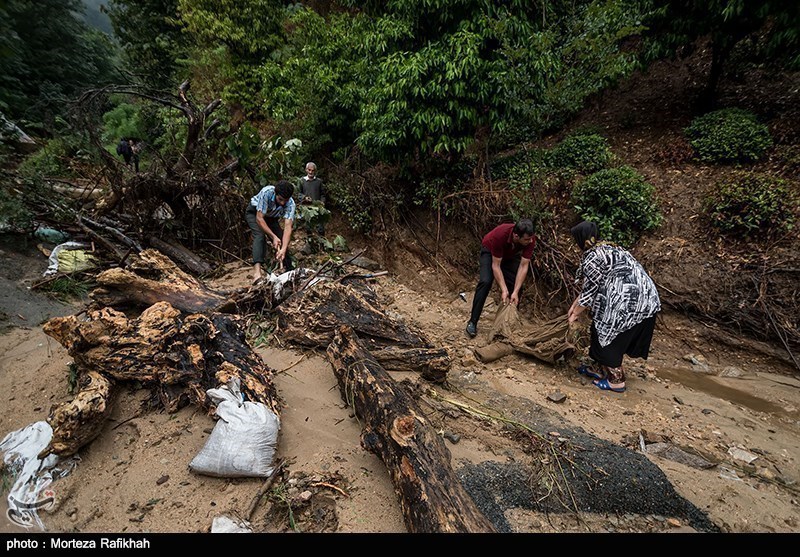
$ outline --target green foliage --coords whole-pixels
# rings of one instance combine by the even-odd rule
[[[567,137],[550,152],[550,163],[553,167],[572,169],[585,174],[590,174],[609,167],[613,161],[613,155],[606,139],[599,134],[579,135],[574,134]]]
[[[694,119],[690,126],[684,131],[699,159],[710,162],[749,162],[759,160],[773,143],[769,130],[766,125],[759,122],[754,114],[738,108],[728,108],[709,113]]]
[[[73,275],[59,277],[43,285],[41,289],[56,298],[63,301],[82,300],[86,300],[89,291],[93,286],[92,282],[79,278],[78,275]]]
[[[98,85],[108,82],[113,70],[114,45],[105,34],[88,28],[79,15],[83,7],[78,0],[7,0],[0,8],[0,109],[13,121],[27,121],[50,126],[56,116],[66,114],[67,101],[89,85]]]
[[[227,138],[226,143],[227,148],[231,155],[238,158],[242,167],[255,169],[255,178],[258,184],[262,187],[290,175],[293,169],[299,167],[300,163],[299,153],[303,143],[298,139],[290,139],[285,141],[277,135],[265,140],[262,139],[258,130],[248,122],[245,122],[234,135]]]
[[[0,184],[0,232],[13,231],[21,231],[31,229],[33,220],[33,214],[24,200],[22,192],[12,187],[11,182],[4,182]]]
[[[538,6],[525,2],[443,0],[421,3],[390,2],[386,4],[367,3],[370,27],[365,34],[365,44],[372,46],[371,76],[360,112],[357,143],[369,156],[396,159],[419,153],[462,153],[475,141],[477,130],[486,129],[499,134],[510,124],[524,121],[530,125],[527,135],[534,137],[581,107],[584,99],[633,68],[634,56],[620,51],[619,44],[624,38],[639,33],[635,13],[626,2],[552,2],[544,18]]]
[[[795,2],[780,0],[648,0],[649,9],[644,20],[647,30],[642,50],[646,61],[667,57],[672,57],[679,53],[686,55],[703,42],[697,39],[710,37],[712,61],[706,95],[710,101],[715,97],[718,80],[737,45],[744,44],[745,39],[757,37],[756,47],[748,47],[743,54],[743,59],[765,54],[772,61],[790,68],[800,68],[800,13]]]
[[[328,148],[332,150],[341,149],[351,144],[357,135],[356,124],[368,83],[373,79],[372,59],[376,56],[367,46],[369,20],[361,14],[333,13],[326,18],[310,9],[298,9],[289,16],[286,27],[289,31],[286,45],[275,56],[265,59],[259,70],[262,85],[263,111],[283,123],[290,122],[294,130],[294,135],[302,139],[309,154]]]
[[[74,173],[72,167],[75,163],[91,161],[91,156],[84,136],[72,134],[56,138],[46,142],[43,148],[28,156],[20,165],[18,171],[21,176],[35,181],[47,177],[71,177]]]
[[[259,114],[261,107],[259,95],[253,94],[264,87],[257,67],[275,54],[284,41],[284,34],[281,25],[284,14],[284,3],[277,0],[178,0],[178,11],[181,21],[196,45],[192,50],[188,64],[196,74],[201,67],[206,79],[222,85],[222,99],[231,104],[238,104],[249,112]],[[210,58],[216,63],[208,64]]]
[[[326,185],[329,199],[331,199],[345,217],[353,230],[358,233],[368,234],[372,229],[373,223],[370,205],[360,189],[337,181],[329,181]]]
[[[797,194],[793,193],[788,182],[773,176],[750,173],[738,175],[735,180],[719,183],[714,192],[704,201],[704,211],[711,225],[723,233],[734,236],[750,238],[761,237],[772,237],[792,229],[800,206]]]
[[[103,129],[101,138],[105,147],[111,152],[115,154],[115,147],[120,138],[143,138],[146,134],[144,121],[140,112],[139,106],[132,104],[123,102],[107,112],[103,116]]]
[[[636,170],[628,166],[602,170],[576,184],[572,191],[572,202],[576,211],[583,219],[593,221],[598,225],[602,238],[627,247],[633,244],[643,232],[653,229],[660,225],[662,217],[659,211],[654,189]]]
[[[186,73],[181,66],[187,58],[191,39],[189,35],[183,32],[185,25],[177,16],[178,10],[178,0],[109,0],[108,13],[116,36],[124,52],[125,68],[134,74],[144,84],[155,89],[174,90],[176,84],[182,80],[180,76]]]
[[[315,231],[319,225],[325,225],[330,219],[331,213],[321,201],[316,201],[309,204],[297,204],[297,220],[302,223],[308,231]]]

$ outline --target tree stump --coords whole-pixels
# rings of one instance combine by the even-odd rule
[[[168,412],[173,412],[190,403],[197,404],[210,411],[211,404],[206,395],[207,390],[227,383],[233,378],[239,378],[242,393],[251,401],[263,403],[279,416],[280,399],[272,381],[273,371],[265,365],[247,344],[245,334],[236,317],[222,314],[194,314],[186,316],[166,302],[159,302],[146,310],[137,318],[130,319],[120,312],[110,308],[87,312],[88,321],[79,321],[76,316],[54,318],[45,323],[43,330],[66,348],[81,372],[90,370],[117,381],[138,381],[155,388],[161,402]],[[86,412],[87,404],[76,402],[60,410],[58,421],[63,424],[61,437],[80,441],[69,445],[67,449],[73,452],[92,439],[89,433],[99,429],[108,412],[101,412],[101,400],[91,395],[92,411]],[[102,397],[108,407],[108,391]],[[101,388],[91,392],[103,393]]]

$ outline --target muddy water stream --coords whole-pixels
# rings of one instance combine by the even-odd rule
[[[788,418],[792,420],[800,420],[800,411],[790,411],[779,405],[759,397],[751,393],[753,387],[750,379],[740,379],[748,383],[740,389],[722,384],[716,376],[699,373],[694,371],[675,368],[658,368],[657,375],[663,379],[667,379],[693,389],[750,409],[759,412],[769,414],[778,418]],[[798,388],[791,385],[787,384],[787,388]]]

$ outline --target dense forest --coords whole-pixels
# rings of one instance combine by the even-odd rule
[[[477,238],[495,222],[531,216],[548,252],[537,261],[539,277],[552,287],[570,289],[566,258],[558,248],[558,231],[580,217],[597,221],[604,237],[630,247],[662,224],[664,217],[655,188],[635,167],[617,161],[601,128],[570,126],[575,116],[629,79],[663,61],[705,56],[703,83],[692,93],[692,120],[670,155],[740,172],[704,195],[701,221],[712,238],[753,243],[759,253],[786,240],[797,218],[797,131],[780,132],[767,103],[742,106],[720,97],[721,86],[753,71],[794,76],[800,67],[800,6],[787,1],[599,0],[521,2],[433,0],[280,2],[273,0],[111,0],[106,4],[68,0],[7,0],[0,8],[0,115],[2,119],[0,225],[4,231],[31,233],[41,226],[74,227],[100,218],[139,246],[152,236],[170,238],[217,261],[247,256],[249,241],[239,213],[246,200],[265,184],[302,175],[304,160],[321,161],[331,203],[305,215],[310,225],[340,214],[354,233],[380,239],[420,210],[437,222],[459,224]],[[778,330],[787,346],[798,346],[797,317],[784,313],[796,294],[779,291],[774,309],[729,310],[726,317],[753,332]],[[113,151],[120,138],[132,138],[144,145],[139,171],[133,173]],[[108,35],[88,14],[107,14],[114,31]],[[674,304],[703,312],[703,303],[680,298]],[[781,164],[755,167],[777,152]],[[327,240],[318,247],[333,253],[336,247]]]

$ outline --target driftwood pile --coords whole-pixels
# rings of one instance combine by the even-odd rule
[[[262,402],[278,414],[282,403],[273,383],[273,372],[250,347],[244,334],[246,317],[237,312],[267,309],[278,314],[280,337],[287,342],[324,351],[333,365],[343,398],[363,422],[362,446],[379,456],[390,471],[409,532],[490,532],[494,529],[470,499],[451,468],[449,452],[403,383],[396,383],[386,370],[416,370],[428,381],[445,382],[451,359],[447,350],[433,346],[423,335],[383,310],[374,291],[363,280],[326,278],[300,269],[281,290],[266,281],[246,289],[227,293],[213,291],[175,265],[169,258],[151,248],[131,257],[124,269],[108,269],[97,276],[98,288],[90,295],[94,301],[84,314],[52,319],[45,324],[44,331],[65,346],[77,366],[80,390],[72,402],[52,408],[48,421],[54,430],[53,440],[42,454],[71,455],[99,435],[109,414],[116,385],[122,381],[138,381],[154,390],[160,403],[171,413],[190,403],[214,411],[205,391],[237,377],[248,400]]]

